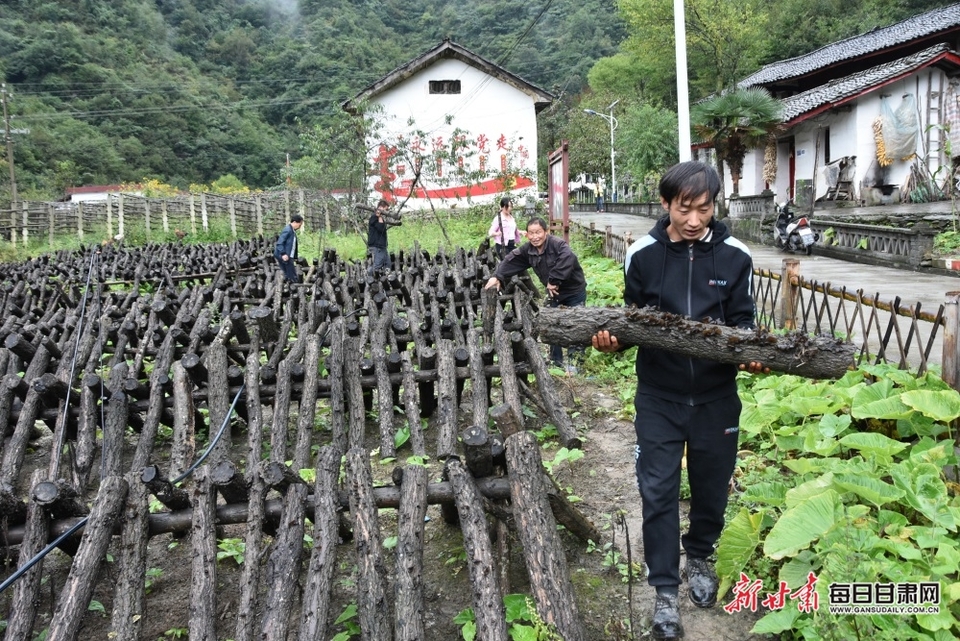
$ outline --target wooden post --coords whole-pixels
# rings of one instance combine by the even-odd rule
[[[201,192],[201,220],[202,228],[204,232],[209,232],[209,222],[206,197],[206,192]]]
[[[79,201],[77,204],[77,228],[78,238],[82,241],[84,236],[83,221],[83,201]]]
[[[48,223],[48,244],[52,245],[54,240],[55,230],[55,218],[54,209],[52,204],[48,203],[47,205]]]
[[[23,246],[26,247],[28,243],[29,229],[28,230],[29,220],[29,210],[27,202],[22,202],[22,229],[21,233]]]
[[[960,290],[946,293],[947,299],[944,304],[944,328],[942,350],[942,379],[954,389],[960,390],[960,350],[960,311]]]
[[[298,189],[298,212],[302,217],[306,217],[306,213],[305,196],[303,189]]]
[[[148,199],[144,199],[144,215],[145,235],[148,242],[150,241],[151,232],[150,207],[150,203]]]
[[[256,215],[257,233],[262,236],[264,232],[263,223],[262,200],[262,195],[258,193],[255,197],[255,209]]]
[[[780,311],[780,321],[777,325],[782,329],[792,330],[796,329],[796,304],[799,294],[800,263],[798,259],[788,258],[782,260]]]
[[[235,200],[232,196],[228,201],[228,208],[230,219],[232,238],[236,239],[238,237],[237,226]]]
[[[117,215],[118,225],[118,235],[123,236],[124,234],[124,196],[121,192],[118,196],[118,211]]]
[[[17,212],[15,207],[15,203],[11,204],[10,217],[10,222],[11,234],[10,238],[11,244],[15,246],[17,242]]]
[[[407,465],[403,470],[400,504],[398,512],[398,540],[395,554],[396,558],[395,615],[394,637],[396,641],[418,641],[424,638],[423,551],[424,543],[424,524],[427,507],[427,486],[429,481],[427,469],[420,465]]]
[[[191,193],[189,197],[189,207],[191,230],[191,234],[195,237],[197,232],[196,217],[195,196]]]
[[[163,199],[161,202],[161,210],[162,226],[164,234],[169,234],[170,231],[169,226],[169,221],[167,205],[167,200]]]

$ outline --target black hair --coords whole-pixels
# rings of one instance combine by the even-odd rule
[[[293,214],[290,218],[290,222],[296,222],[301,223],[303,222],[303,218],[301,215],[297,214]]]
[[[511,205],[511,198],[505,196],[500,199],[500,206],[501,210],[503,208]]]
[[[389,206],[389,202],[385,199],[380,199],[378,203],[377,207]]]
[[[549,226],[545,220],[541,217],[537,216],[529,219],[526,224],[527,230],[532,224],[537,224],[546,231],[549,231]]]
[[[704,194],[709,194],[711,201],[715,201],[721,188],[719,176],[714,168],[702,162],[696,161],[689,161],[679,163],[669,168],[662,178],[659,184],[659,194],[668,203],[673,203],[677,198],[682,202],[687,202],[695,200]]]

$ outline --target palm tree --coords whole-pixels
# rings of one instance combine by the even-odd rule
[[[700,140],[711,145],[716,151],[721,177],[724,161],[730,168],[734,195],[738,194],[744,159],[748,151],[764,144],[778,129],[781,122],[782,105],[763,88],[745,88],[718,94],[696,105],[691,114],[692,127]]]

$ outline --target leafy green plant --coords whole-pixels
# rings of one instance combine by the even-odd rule
[[[105,608],[102,603],[96,600],[91,600],[88,606],[88,611],[94,612],[98,614],[103,617],[106,617],[107,615]]]
[[[245,544],[243,540],[238,538],[226,538],[218,541],[217,562],[229,558],[234,560],[239,565],[244,563]]]
[[[164,573],[161,568],[151,567],[145,571],[144,590],[146,594],[150,593],[156,581],[160,579]]]
[[[163,639],[184,639],[188,638],[189,631],[188,628],[170,628],[164,632],[162,636],[159,641]]]
[[[334,622],[334,625],[342,625],[344,630],[336,634],[330,641],[347,641],[352,638],[360,635],[361,629],[355,620],[358,615],[358,610],[356,604],[352,603],[347,605],[343,611]]]
[[[564,446],[557,451],[552,460],[543,459],[543,465],[552,476],[556,467],[566,461],[573,462],[581,459],[584,455],[583,451],[579,449],[570,450]]]
[[[529,596],[521,594],[510,594],[504,596],[505,618],[508,625],[508,633],[513,641],[562,641],[562,637],[557,632],[554,627],[544,622],[538,614],[532,600]],[[475,614],[472,608],[462,610],[452,621],[461,627],[461,636],[466,641],[476,641],[476,623]]]
[[[753,381],[743,381],[739,485],[746,489],[729,504],[731,514],[718,546],[716,567],[721,579],[721,594],[728,592],[742,574],[770,589],[785,584],[795,590],[814,575],[819,603],[828,604],[831,583],[902,583],[939,582],[942,593],[939,612],[891,616],[845,616],[830,613],[826,607],[804,611],[796,606],[770,609],[753,629],[755,633],[780,634],[783,640],[833,638],[921,639],[955,638],[960,632],[960,587],[955,570],[960,564],[960,502],[956,486],[946,481],[943,468],[957,462],[952,424],[960,415],[960,395],[931,372],[919,377],[885,364],[852,370],[838,380],[815,382],[791,376],[755,377]]]

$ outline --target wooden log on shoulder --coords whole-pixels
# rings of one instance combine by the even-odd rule
[[[842,377],[854,364],[855,346],[850,342],[824,335],[811,336],[794,330],[783,334],[773,334],[764,329],[750,330],[733,328],[711,323],[694,321],[682,316],[647,308],[585,307],[569,308],[541,308],[535,323],[535,333],[541,342],[562,345],[591,345],[592,335],[601,330],[607,330],[618,339],[620,344],[656,348],[688,356],[735,364],[759,362],[772,370],[817,379]]]
[[[459,460],[450,457],[447,461],[446,469],[454,490],[467,559],[473,598],[477,638],[492,641],[504,641],[508,639],[503,600],[503,593],[496,574],[485,570],[494,566],[493,546],[487,528],[487,521],[483,507],[483,500],[470,474]]]
[[[62,641],[78,638],[80,626],[88,609],[99,572],[116,524],[120,518],[127,497],[128,483],[122,476],[108,476],[103,481],[85,527],[79,550],[73,561],[70,572],[57,600],[57,607],[51,620],[48,639]],[[202,638],[197,635],[190,638]]]
[[[396,550],[395,614],[394,641],[418,641],[425,637],[424,621],[423,566],[424,524],[427,507],[427,497],[428,473],[425,467],[418,465],[408,465],[404,470],[398,519],[398,540]]]
[[[357,589],[358,620],[364,639],[374,640],[389,639],[392,634],[392,627],[389,623],[390,617],[386,595],[386,579],[379,525],[372,484],[372,477],[366,448],[353,446],[347,453],[347,476],[349,487],[349,500],[353,521],[358,576]]]
[[[586,637],[579,614],[562,544],[558,538],[556,524],[547,499],[543,478],[543,467],[538,444],[534,435],[526,431],[520,431],[506,438],[507,465],[518,532],[523,548],[531,589],[539,615],[547,623],[555,625],[561,637],[567,641],[585,641]]]

